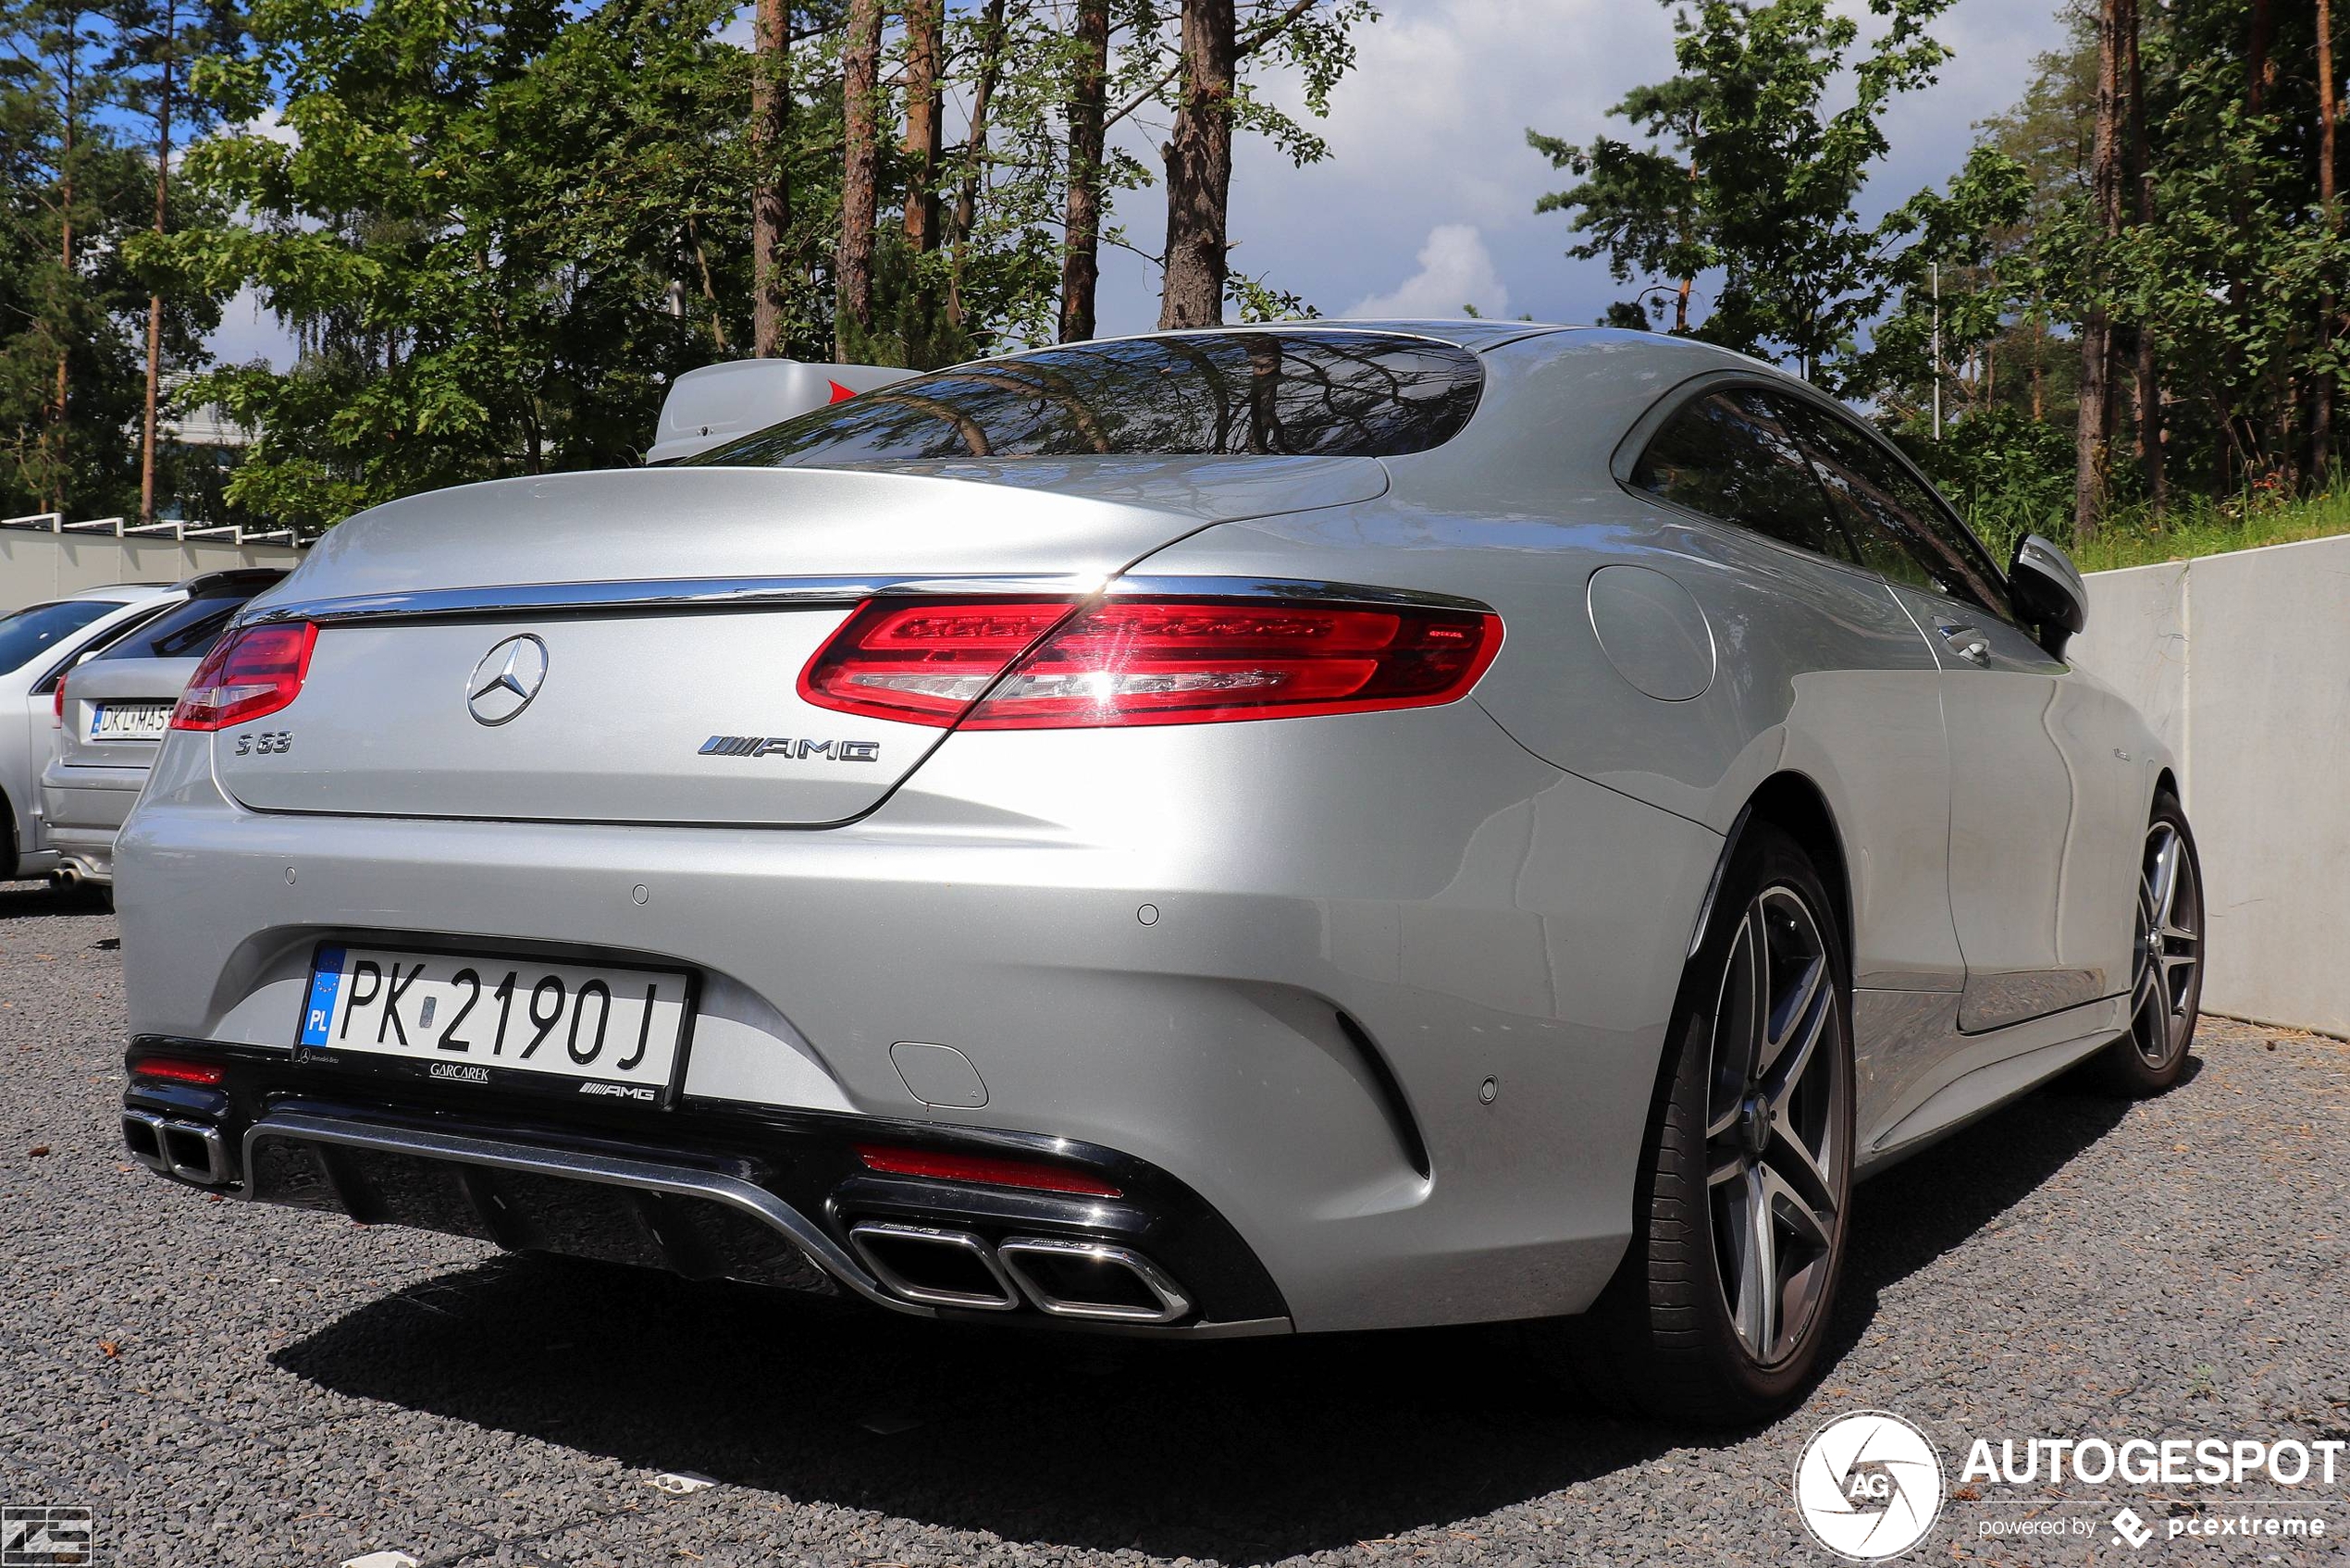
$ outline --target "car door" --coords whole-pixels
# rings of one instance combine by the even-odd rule
[[[1921,628],[1938,662],[1949,760],[1949,870],[1951,909],[1966,967],[1959,1025],[1966,1032],[1985,1031],[2089,1002],[2125,988],[2130,969],[2130,893],[2135,875],[2138,770],[2129,761],[2119,699],[2047,651],[2016,621],[2005,582],[1982,547],[1890,447],[1840,414],[1807,402],[1792,415],[1867,563],[1879,571]]]

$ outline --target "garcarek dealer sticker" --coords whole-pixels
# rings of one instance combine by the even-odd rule
[[[1826,1550],[1851,1562],[1881,1562],[1908,1553],[1938,1534],[2015,1548],[2068,1544],[2072,1552],[2098,1557],[2210,1542],[2272,1553],[2279,1549],[2339,1549],[2341,1488],[2350,1484],[2350,1440],[2329,1437],[2101,1432],[2065,1436],[1944,1434],[1956,1466],[1948,1470],[1934,1439],[1918,1425],[1888,1411],[1862,1410],[1835,1418],[1813,1433],[1800,1453],[1793,1477],[1793,1503],[1808,1532]]]

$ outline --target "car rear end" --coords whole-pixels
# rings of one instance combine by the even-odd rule
[[[908,1313],[1206,1335],[1487,1317],[1579,1304],[1614,1265],[1622,1216],[1588,1177],[1613,1151],[1552,1136],[1530,1184],[1491,1154],[1560,1104],[1577,1068],[1555,1006],[1530,994],[1659,938],[1640,920],[1595,912],[1551,951],[1506,848],[1542,810],[1595,814],[1542,852],[1596,884],[1641,874],[1667,819],[1535,760],[1465,697],[1501,651],[1504,629],[1487,605],[1393,584],[1155,577],[1150,556],[1232,518],[1368,503],[1386,487],[1379,463],[1354,455],[1123,461],[1115,455],[1020,463],[975,457],[865,469],[733,465],[512,481],[402,502],[342,525],[193,678],[118,850],[132,1032],[124,1136],[157,1171],[260,1199],[562,1252],[857,1298]],[[1493,1060],[1525,1100],[1479,1096]]]
[[[185,599],[74,668],[58,683],[55,696],[56,747],[39,779],[47,845],[58,855],[58,870],[67,880],[111,883],[115,839],[142,789],[179,696],[209,648],[249,599],[283,580],[283,571],[254,570],[210,574],[179,585]]]

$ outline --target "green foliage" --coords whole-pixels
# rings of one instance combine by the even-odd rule
[[[2021,172],[1993,154],[1972,160],[1946,194],[1922,193],[1874,225],[1860,220],[1856,205],[1870,167],[1887,150],[1881,121],[1895,98],[1931,82],[1948,52],[1923,30],[1949,0],[1872,0],[1886,28],[1855,61],[1859,25],[1821,0],[1704,0],[1676,11],[1676,78],[1629,92],[1614,111],[1643,133],[1644,145],[1602,137],[1581,145],[1529,130],[1528,142],[1578,181],[1537,202],[1537,212],[1571,212],[1577,258],[1606,257],[1616,280],[1657,279],[1641,296],[1651,317],[1664,321],[1676,280],[1704,280],[1709,300],[1694,335],[1742,352],[1784,360],[1826,384],[1857,391],[1881,371],[1859,350],[1861,335],[1936,250],[1975,248],[1985,228],[2019,215],[2025,187]],[[1849,70],[1851,103],[1833,111],[1826,105]]]
[[[711,40],[723,0],[615,0],[581,18],[551,0],[387,0],[362,10],[340,0],[261,0],[252,15],[256,56],[211,63],[215,90],[254,107],[273,81],[291,143],[249,130],[210,139],[190,152],[188,175],[248,215],[244,225],[174,237],[169,264],[216,290],[253,283],[269,307],[298,325],[303,352],[290,372],[241,366],[218,373],[200,389],[261,435],[227,492],[249,514],[315,530],[367,503],[471,478],[632,461],[651,426],[666,378],[742,344],[748,336],[742,136],[748,85],[743,56]],[[800,300],[795,334],[811,352],[823,329],[815,301]]]
[[[1995,406],[1951,423],[1944,440],[1931,440],[1929,426],[1912,421],[1892,431],[1897,442],[1923,468],[2001,560],[2006,560],[2023,535],[2035,532],[2062,542],[2070,538],[2073,503],[2072,434],[2010,407]]]
[[[144,261],[138,236],[155,222],[155,163],[136,139],[146,76],[160,47],[142,37],[153,7],[128,3],[110,9],[80,0],[13,0],[0,10],[0,511],[14,512],[69,509],[81,515],[136,512],[139,492],[137,426],[143,400],[147,296],[163,280]],[[176,289],[167,294],[162,342],[167,368],[192,363],[219,315],[216,296]],[[169,219],[176,226],[216,224],[221,215],[201,200],[174,202]],[[202,119],[206,105],[183,100],[179,115]],[[216,14],[195,18],[226,31],[233,23]]]

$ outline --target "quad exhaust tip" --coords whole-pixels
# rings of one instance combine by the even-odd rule
[[[851,1226],[848,1239],[860,1260],[888,1290],[905,1299],[927,1304],[994,1311],[1017,1309],[1020,1299],[1002,1266],[982,1240],[970,1232],[903,1223],[866,1221]]]
[[[979,1236],[965,1230],[898,1222],[861,1221],[849,1228],[850,1245],[886,1290],[907,1300],[934,1305],[993,1311],[1013,1311],[1024,1300],[1047,1315],[1071,1319],[1150,1325],[1173,1323],[1193,1310],[1189,1297],[1161,1268],[1132,1249],[1105,1241],[1019,1236],[992,1248]]]
[[[153,1170],[208,1187],[226,1184],[230,1171],[226,1146],[217,1129],[204,1122],[166,1117],[143,1110],[125,1110],[122,1114],[122,1128],[127,1150],[133,1158]]]
[[[1085,1241],[1025,1237],[1008,1240],[997,1248],[998,1258],[1036,1307],[1051,1315],[1070,1318],[1148,1324],[1171,1323],[1190,1311],[1192,1303],[1178,1285],[1145,1256],[1125,1246]]]

